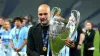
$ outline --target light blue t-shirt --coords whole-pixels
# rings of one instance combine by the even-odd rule
[[[10,35],[10,39],[14,40],[13,41],[13,45],[14,43],[15,48],[20,48],[18,47],[22,46],[23,43],[26,38],[27,40],[28,30],[26,27],[22,27],[19,29],[18,30],[15,26],[11,31]],[[24,46],[20,52],[26,52],[26,46]],[[18,34],[18,38],[17,39],[16,34]],[[14,50],[13,49],[13,51],[14,51]]]
[[[2,29],[2,31],[0,31],[1,40],[2,40],[4,45],[8,45],[10,42],[10,28],[7,32],[5,29]]]

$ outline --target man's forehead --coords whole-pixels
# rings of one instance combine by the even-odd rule
[[[91,25],[91,23],[87,22],[87,25]]]
[[[46,8],[40,7],[38,10],[38,12],[44,11],[48,11],[48,8]]]
[[[3,20],[3,18],[0,18],[0,20]]]
[[[38,13],[48,13],[48,11],[46,10],[39,10]]]
[[[46,11],[47,12],[51,11],[50,10],[49,6],[45,5],[41,5],[38,9],[38,12],[44,11],[45,12]]]

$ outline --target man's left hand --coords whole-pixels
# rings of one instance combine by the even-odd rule
[[[78,45],[77,48],[79,51],[81,49],[81,45]]]
[[[17,48],[16,50],[17,52],[21,51],[22,48]]]

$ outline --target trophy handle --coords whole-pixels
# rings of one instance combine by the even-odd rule
[[[73,10],[71,11],[71,16],[69,17],[70,20],[69,19],[68,24],[66,25],[66,28],[69,28],[70,29],[69,36],[68,36],[70,39],[74,34],[76,31],[79,23],[79,20],[80,20],[80,12],[76,10]],[[76,12],[77,15],[76,19],[74,13]],[[70,21],[71,20],[71,21]],[[77,23],[76,23],[77,22]],[[73,40],[72,41],[73,41]]]

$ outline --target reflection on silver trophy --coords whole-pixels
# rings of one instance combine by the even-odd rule
[[[59,52],[61,49],[61,47],[62,49],[65,44],[65,40],[68,39],[67,42],[68,40],[68,45],[66,46],[70,47],[74,47],[74,38],[71,37],[75,35],[74,33],[75,33],[78,26],[79,21],[80,17],[80,15],[79,11],[75,10],[72,10],[71,13],[71,17],[70,15],[69,20],[67,20],[63,18],[60,16],[61,10],[60,8],[56,7],[54,7],[51,12],[50,25],[49,31],[50,41],[52,51],[55,56],[59,54]],[[75,18],[75,12],[77,16]],[[76,23],[77,20],[78,23]]]

